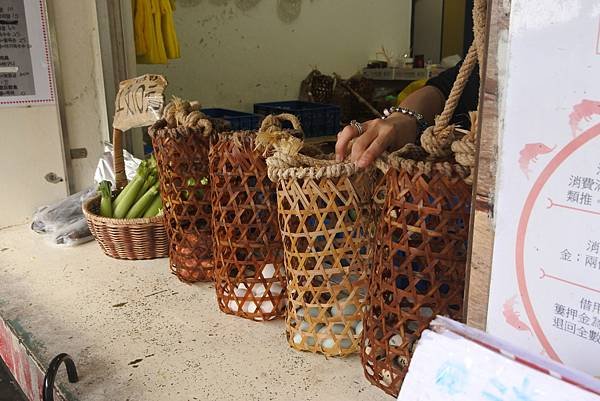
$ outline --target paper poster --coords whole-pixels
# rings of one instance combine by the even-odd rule
[[[419,341],[398,398],[399,401],[576,401],[597,401],[600,397],[600,384],[589,376],[567,369],[544,358],[537,358],[518,348],[504,347],[503,341],[464,327],[457,323],[450,322],[450,330],[443,327],[426,330]],[[475,339],[468,336],[474,333]],[[452,330],[452,325],[459,330]]]
[[[499,141],[495,218],[495,238],[487,329],[491,333],[590,374],[600,377],[600,53],[599,49],[600,5],[597,1],[513,0],[508,42],[510,51],[505,83],[501,83],[501,103],[503,127]]]
[[[20,0],[1,0],[0,5],[0,106],[21,106],[54,103],[54,91],[53,74],[50,54],[45,5],[43,0],[30,1]]]

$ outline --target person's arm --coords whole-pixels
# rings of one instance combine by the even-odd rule
[[[362,168],[369,165],[386,150],[391,151],[399,149],[408,143],[415,142],[417,138],[417,123],[414,118],[400,113],[395,113],[385,119],[376,119],[362,123],[365,130],[363,134],[353,142],[350,159],[357,163],[358,167]],[[444,94],[435,86],[427,85],[408,96],[400,105],[415,112],[422,114],[428,123],[433,124],[434,118],[442,112],[445,101]],[[347,126],[338,135],[336,146],[336,157],[339,162],[346,157],[348,145],[357,134],[356,129],[351,126]]]

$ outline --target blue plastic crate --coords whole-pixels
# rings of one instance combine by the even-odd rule
[[[219,108],[207,108],[200,111],[210,117],[223,119],[231,123],[231,130],[257,130],[261,117],[255,114]]]
[[[334,135],[338,133],[340,128],[340,107],[333,105],[323,104],[300,101],[278,101],[280,102],[258,103],[254,104],[254,113],[263,116],[271,114],[289,113],[298,117],[302,125],[305,137],[314,137]],[[291,128],[291,125],[284,125],[285,128]]]

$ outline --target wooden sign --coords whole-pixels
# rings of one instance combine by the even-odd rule
[[[166,79],[160,75],[148,74],[121,82],[119,88],[115,103],[115,114],[113,123],[113,127],[121,131],[125,131],[132,128],[152,125],[153,123],[161,118],[164,105],[164,91],[167,85]]]

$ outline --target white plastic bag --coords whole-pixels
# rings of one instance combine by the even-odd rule
[[[111,181],[113,188],[115,187],[115,176],[113,164],[113,146],[109,143],[105,143],[105,150],[99,161],[94,177],[95,184],[99,184],[103,180]],[[124,149],[123,153],[126,175],[129,181],[135,176],[138,167],[142,160],[136,158]]]
[[[85,201],[96,195],[98,183],[104,180],[111,181],[114,188],[115,180],[113,165],[112,144],[105,144],[105,151],[99,161],[94,177],[95,185],[53,204],[40,207],[33,216],[31,227],[37,233],[44,234],[47,240],[54,245],[67,246],[75,246],[89,241],[93,239],[82,211],[82,206]],[[134,176],[141,161],[124,150],[124,156],[126,175],[130,181]]]

